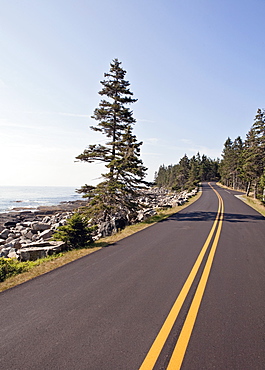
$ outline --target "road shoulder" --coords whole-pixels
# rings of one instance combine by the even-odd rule
[[[221,183],[217,183],[218,186],[222,188],[226,189],[230,191],[235,192],[234,196],[235,196],[249,206],[254,209],[258,212],[263,216],[265,217],[265,207],[260,200],[256,199],[246,196],[246,193],[241,191],[236,191],[233,189],[223,185]]]

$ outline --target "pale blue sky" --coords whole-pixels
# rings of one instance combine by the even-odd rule
[[[224,141],[229,136],[233,139],[239,135],[243,138],[251,126],[257,109],[265,107],[265,29],[264,24],[265,0],[138,0],[134,1],[104,0],[0,0],[0,150],[1,172],[0,185],[59,185],[80,186],[86,183],[96,185],[104,168],[100,165],[74,163],[75,157],[90,144],[104,142],[104,136],[90,130],[89,126],[97,123],[90,118],[102,97],[97,93],[101,88],[100,82],[112,59],[117,58],[121,61],[138,102],[132,106],[137,123],[134,130],[139,141],[143,141],[142,156],[144,163],[149,169],[148,180],[152,180],[159,165],[175,163],[186,153],[189,157],[198,152],[216,158],[221,156]]]

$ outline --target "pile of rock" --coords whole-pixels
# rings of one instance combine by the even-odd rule
[[[157,214],[159,209],[163,209],[175,207],[184,204],[189,198],[197,194],[198,189],[196,188],[190,192],[184,191],[181,192],[171,191],[165,188],[147,188],[149,189],[144,189],[140,192],[138,197],[137,202],[140,208],[136,215],[127,214],[122,210],[115,215],[110,220],[102,222],[98,219],[98,225],[97,234],[92,238],[97,241],[99,238],[111,235],[122,229],[127,225],[132,224],[143,221],[148,218]]]
[[[58,227],[66,224],[67,220],[72,214],[70,211],[57,213],[43,216],[38,212],[26,211],[9,215],[9,220],[0,226],[0,257],[17,258],[23,260],[32,259],[36,259],[52,253],[56,251],[61,251],[64,247],[63,243],[59,242],[48,241]],[[29,250],[30,250],[35,251],[31,255]],[[43,247],[45,251],[40,251]],[[37,252],[38,248],[39,250],[39,255]]]
[[[189,198],[193,196],[198,192],[198,188],[193,189],[191,192],[183,191],[182,192],[170,191],[165,188],[151,188],[149,189],[143,190],[140,196],[138,201],[142,208],[138,214],[138,221],[141,221],[147,218],[156,214],[158,209],[169,208],[176,207],[181,205],[188,201]]]
[[[22,261],[33,260],[44,257],[51,254],[61,252],[66,248],[65,243],[50,240],[52,236],[58,227],[66,224],[68,218],[71,217],[76,209],[86,205],[85,200],[65,203],[55,207],[39,207],[39,210],[31,211],[32,210],[4,214],[0,214],[0,257],[17,258]],[[137,200],[140,209],[136,215],[127,214],[122,210],[106,222],[98,221],[97,234],[93,236],[94,240],[113,234],[122,229],[127,225],[142,221],[156,214],[159,209],[180,206],[197,193],[198,189],[195,189],[191,192],[184,191],[179,193],[170,191],[163,188],[150,188],[141,191]]]

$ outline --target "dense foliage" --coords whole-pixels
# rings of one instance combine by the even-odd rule
[[[87,247],[92,240],[92,234],[95,228],[96,227],[89,227],[87,218],[83,215],[79,213],[75,213],[72,217],[67,220],[67,224],[64,226],[60,226],[57,230],[53,237],[54,240],[60,240],[64,241],[67,245],[69,249],[72,248],[83,248]]]
[[[132,111],[126,105],[138,101],[132,98],[133,93],[129,89],[129,82],[124,79],[126,71],[121,68],[121,63],[115,58],[110,65],[110,72],[104,74],[105,80],[101,81],[103,87],[99,94],[107,98],[100,101],[99,107],[95,109],[93,117],[98,122],[97,126],[92,126],[91,129],[104,134],[107,140],[104,145],[100,144],[95,144],[91,145],[81,154],[77,157],[78,160],[90,163],[93,162],[104,162],[107,170],[102,176],[104,180],[95,187],[87,185],[84,186],[78,191],[84,194],[89,199],[89,203],[87,211],[91,216],[106,222],[117,212],[134,212],[138,206],[134,201],[135,191],[143,184],[147,169],[143,165],[140,155],[140,147],[143,143],[138,141],[132,131],[132,127],[135,122]]]
[[[251,191],[253,194],[254,198],[259,198],[265,201],[265,110],[258,109],[252,126],[246,136],[246,140],[243,142],[239,136],[233,142],[229,137],[225,142],[222,155],[222,159],[220,167],[221,181],[224,185],[246,191],[248,196]]]
[[[158,171],[155,175],[155,182],[156,186],[170,188],[174,190],[181,190],[194,188],[200,181],[215,181],[219,179],[219,174],[218,170],[219,166],[219,160],[213,160],[203,155],[201,157],[199,153],[190,159],[189,159],[186,154],[180,160],[178,164],[166,166],[160,166]]]

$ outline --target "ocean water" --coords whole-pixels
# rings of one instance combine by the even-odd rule
[[[12,209],[17,208],[32,208],[34,209],[40,206],[47,206],[56,205],[64,201],[73,201],[77,200],[82,199],[82,195],[75,193],[76,188],[72,187],[68,187],[46,186],[43,187],[39,186],[0,186],[0,213],[12,211]]]

